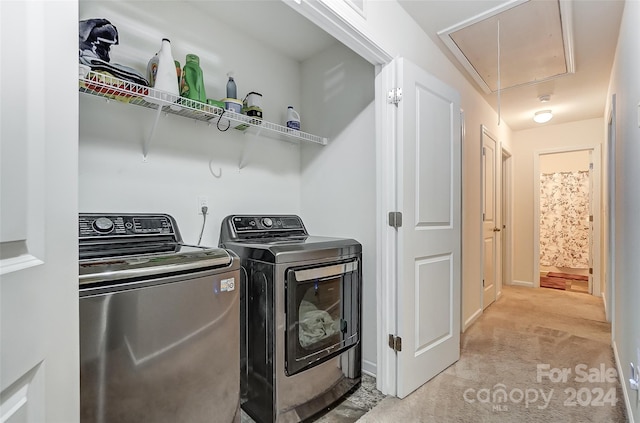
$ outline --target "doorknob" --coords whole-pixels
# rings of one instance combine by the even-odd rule
[[[500,232],[501,230],[500,228],[494,227],[493,230],[495,232]]]

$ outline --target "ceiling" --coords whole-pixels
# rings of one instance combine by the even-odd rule
[[[214,19],[235,24],[242,32],[286,56],[301,62],[337,43],[335,39],[282,1],[227,1],[210,2],[202,1],[194,1],[193,5],[203,13],[209,14]]]
[[[494,109],[498,112],[497,65],[497,21],[500,20],[500,118],[514,131],[540,126],[531,119],[538,110],[552,109],[554,117],[547,125],[600,117],[604,115],[607,89],[624,4],[622,0],[539,0],[397,0]],[[218,1],[213,8],[202,7],[202,12],[229,22],[237,22],[243,32],[299,61],[303,61],[337,41],[282,2],[264,1]],[[460,49],[457,57],[445,42],[450,31],[452,43]],[[468,69],[474,70],[484,78],[484,84],[478,82]],[[460,56],[475,64],[475,68],[460,61]],[[548,94],[551,99],[543,104],[538,98]],[[208,2],[194,2],[199,6]]]
[[[547,125],[600,117],[604,115],[608,83],[616,45],[624,2],[620,0],[513,0],[508,1],[480,0],[397,0],[496,111],[500,110],[500,118],[513,130],[523,130],[540,126],[532,120],[534,112],[545,109],[553,110],[554,117]],[[545,95],[550,95],[549,101],[542,103],[539,98]]]

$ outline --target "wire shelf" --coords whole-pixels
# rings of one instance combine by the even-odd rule
[[[216,124],[225,128],[229,125],[239,131],[255,133],[291,142],[298,140],[326,145],[329,139],[300,131],[295,130],[261,119],[240,114],[212,105],[170,94],[166,92],[124,80],[105,73],[90,71],[84,76],[79,78],[79,92],[157,110],[159,106],[162,112]]]

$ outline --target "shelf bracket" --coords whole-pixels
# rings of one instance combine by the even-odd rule
[[[157,110],[154,121],[149,134],[143,145],[143,162],[146,162],[149,151],[150,145],[156,130],[162,110],[162,104],[157,104]]]

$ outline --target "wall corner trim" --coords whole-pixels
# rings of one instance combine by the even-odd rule
[[[467,320],[466,319],[462,328],[462,334],[483,314],[483,308],[478,308]]]

